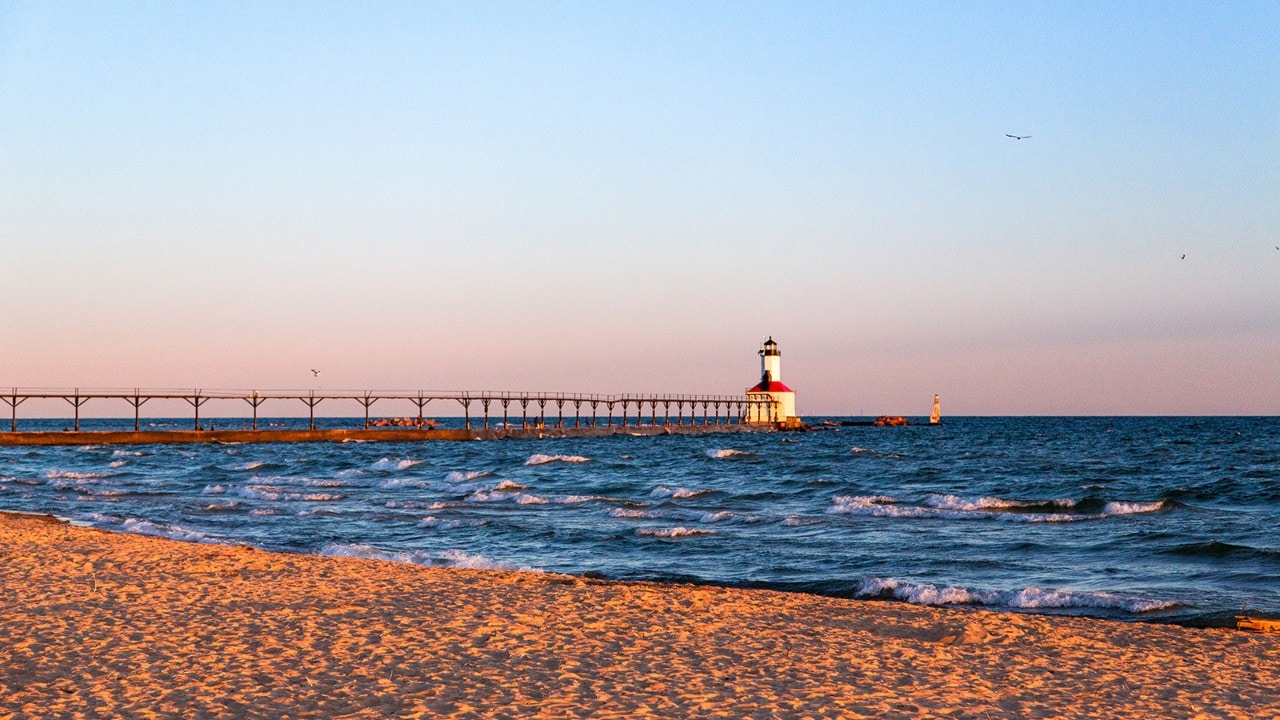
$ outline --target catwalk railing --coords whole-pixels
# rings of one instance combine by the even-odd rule
[[[200,407],[213,400],[246,402],[251,408],[253,429],[258,430],[259,408],[268,401],[295,401],[307,405],[311,429],[315,430],[315,409],[323,401],[354,401],[364,408],[364,428],[371,427],[370,408],[379,401],[409,401],[418,407],[418,427],[425,427],[424,408],[433,401],[456,401],[462,408],[466,430],[473,429],[472,408],[480,412],[484,429],[490,429],[498,408],[502,408],[502,428],[512,427],[512,403],[519,407],[521,428],[548,426],[547,406],[553,408],[556,427],[594,427],[598,427],[602,419],[612,427],[616,410],[620,409],[621,426],[644,424],[646,406],[650,425],[685,425],[686,407],[689,424],[696,425],[700,408],[702,425],[772,422],[778,419],[778,403],[767,395],[718,395],[628,394],[616,395],[516,392],[437,392],[333,391],[311,390],[262,391],[254,390],[28,389],[14,387],[0,398],[11,410],[11,432],[18,432],[18,407],[31,399],[61,399],[73,407],[75,431],[80,431],[80,409],[90,400],[124,400],[134,409],[134,430],[139,431],[142,406],[152,400],[182,400],[192,406],[194,429],[201,430]],[[572,408],[572,417],[565,415],[566,404]],[[530,407],[536,412],[531,421]]]

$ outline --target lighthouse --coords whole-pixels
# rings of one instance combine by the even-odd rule
[[[748,414],[747,421],[760,423],[769,422],[787,422],[795,418],[795,392],[781,381],[780,359],[781,355],[777,344],[770,335],[759,351],[761,362],[761,378],[759,383],[746,391],[749,397],[769,396],[775,403],[772,414],[768,405],[761,404],[752,406]]]

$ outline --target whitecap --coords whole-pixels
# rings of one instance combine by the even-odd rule
[[[239,495],[251,499],[273,501],[294,501],[317,502],[336,501],[345,499],[345,495],[334,493],[304,493],[284,490],[273,486],[265,486],[251,485],[240,488],[236,491]]]
[[[136,519],[125,519],[120,526],[121,530],[130,533],[153,536],[188,542],[211,543],[218,543],[222,541],[195,530],[186,529],[177,525],[157,523],[149,521]]]
[[[571,495],[567,495],[556,500],[556,502],[563,504],[578,504],[595,501],[605,501],[609,499],[601,496]]]
[[[410,478],[391,478],[380,481],[377,486],[381,489],[395,489],[405,487],[429,487],[429,482]]]
[[[723,449],[710,449],[705,452],[707,456],[714,459],[721,459],[734,457],[753,456],[756,454],[751,452],[729,448]]]
[[[448,502],[441,501],[427,502],[410,500],[391,500],[384,503],[384,507],[391,509],[421,509],[436,510],[456,507],[460,507],[460,503]]]
[[[714,491],[711,490],[698,490],[683,488],[669,488],[665,486],[659,486],[650,493],[650,497],[661,498],[669,498],[684,499],[697,497]]]
[[[892,579],[869,578],[862,581],[858,594],[864,597],[881,597],[888,595],[915,604],[939,606],[944,605],[980,605],[1034,610],[1079,608],[1120,610],[1132,614],[1138,614],[1169,609],[1181,606],[1177,601],[1125,596],[1099,591],[1077,591],[1057,589],[1048,589],[1032,586],[1015,591],[981,590],[950,586],[945,587],[924,583],[907,583]]]
[[[674,539],[716,534],[716,531],[705,529],[683,527],[665,528],[658,528],[647,527],[636,529],[635,534],[639,536],[644,536],[668,539]]]
[[[346,557],[372,559],[428,566],[440,566],[473,569],[483,569],[537,571],[535,568],[498,561],[457,550],[449,550],[437,555],[418,550],[412,551],[388,551],[361,544],[335,544],[326,545],[319,554],[337,557]]]
[[[549,501],[539,496],[503,490],[482,491],[472,493],[464,499],[468,502],[482,503],[497,502],[508,502],[513,501],[520,505],[545,504]]]
[[[445,480],[452,483],[467,482],[492,475],[485,471],[468,471],[464,472],[452,471],[446,475]]]
[[[1046,507],[1069,508],[1076,506],[1080,501],[1072,498],[1066,498],[1043,501],[1029,501],[1013,500],[997,497],[966,498],[953,495],[933,494],[926,498],[925,504],[939,509],[972,511]]]
[[[424,528],[432,528],[442,530],[451,530],[461,528],[482,527],[489,524],[488,520],[477,519],[440,518],[435,516],[428,516],[419,522],[418,526]]]
[[[90,472],[80,472],[51,469],[46,472],[44,476],[47,479],[62,479],[81,480],[96,479],[104,477],[102,474]]]
[[[404,470],[417,465],[421,464],[421,461],[406,459],[400,459],[382,458],[370,466],[369,469],[377,471],[381,471]]]
[[[797,515],[786,516],[782,523],[784,526],[797,527],[801,527],[821,524],[823,520],[816,518],[799,516]]]
[[[555,455],[533,454],[523,463],[527,466],[547,464],[553,462],[576,463],[582,463],[589,462],[590,458],[574,455],[565,455],[559,454]]]
[[[1159,511],[1165,507],[1164,501],[1157,501],[1155,502],[1107,502],[1102,511],[1102,514],[1110,516],[1147,513]]]
[[[615,508],[608,513],[612,517],[622,519],[646,519],[656,517],[650,512],[645,510],[629,508]]]
[[[891,497],[881,496],[836,496],[828,513],[872,516],[877,517],[928,518],[958,520],[990,520],[1019,523],[1065,523],[1100,520],[1115,515],[1155,511],[1163,507],[1163,503],[1108,503],[1101,513],[1056,512],[1038,511],[1039,508],[1059,508],[1066,510],[1076,507],[1080,501],[1071,498],[1040,501],[1020,501],[995,497],[965,498],[952,495],[934,494],[925,499],[923,506],[910,505]]]
[[[301,478],[299,482],[303,485],[311,487],[331,488],[346,487],[347,484],[337,479],[319,479]]]
[[[743,523],[752,524],[760,522],[761,518],[759,516],[739,514],[731,511],[717,511],[703,514],[698,522],[706,524],[729,523]]]
[[[940,587],[936,585],[924,583],[919,584],[905,583],[893,579],[869,578],[862,581],[858,594],[867,597],[881,597],[887,594],[914,604],[931,605],[984,604],[995,602],[998,598],[998,592],[978,592],[955,586]]]

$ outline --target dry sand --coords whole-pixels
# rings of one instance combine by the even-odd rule
[[[832,717],[1065,718],[1280,717],[1280,636],[966,610],[945,610],[762,591],[598,582],[546,574],[424,568],[379,561],[269,553],[241,547],[190,544],[86,529],[35,517],[0,515],[0,718],[64,718],[705,717]]]

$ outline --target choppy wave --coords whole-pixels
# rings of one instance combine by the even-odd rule
[[[429,516],[422,519],[419,523],[419,527],[426,528],[432,528],[442,530],[451,530],[465,528],[483,527],[489,524],[488,520],[471,518],[442,518],[434,516]]]
[[[382,480],[377,483],[377,487],[381,489],[418,488],[423,488],[430,487],[430,482],[424,480],[412,478],[391,478]]]
[[[353,544],[334,543],[324,546],[319,554],[336,557],[347,557],[380,560],[426,566],[538,572],[536,568],[525,565],[499,561],[458,550],[448,550],[438,553],[417,550],[411,551],[393,551],[383,550],[364,544]]]
[[[819,525],[826,521],[819,518],[795,515],[791,515],[784,518],[782,525],[790,527],[804,527],[814,525]]]
[[[401,471],[420,464],[422,461],[407,459],[382,458],[369,466],[369,470],[380,471]]]
[[[159,537],[187,542],[208,543],[225,543],[226,541],[196,530],[169,523],[163,523],[134,518],[123,518],[95,513],[91,513],[83,517],[93,525],[129,533]]]
[[[715,524],[719,523],[736,524],[752,524],[760,522],[761,518],[755,515],[739,513],[731,511],[716,511],[703,514],[698,521],[704,524]]]
[[[659,486],[650,492],[650,496],[656,498],[669,498],[682,499],[693,498],[708,494],[714,491],[705,489],[671,488],[664,486]]]
[[[653,537],[667,539],[676,539],[717,534],[715,530],[697,528],[681,527],[664,528],[644,527],[635,529],[635,535],[642,536]]]
[[[288,490],[276,486],[254,485],[247,485],[230,491],[245,497],[258,500],[279,501],[329,502],[343,500],[346,495],[335,493],[307,493]]]
[[[541,465],[555,462],[572,463],[583,463],[590,462],[590,458],[584,456],[559,454],[555,455],[537,454],[533,454],[523,463],[527,466]]]
[[[438,510],[463,506],[462,503],[443,501],[394,500],[388,500],[382,505],[386,508],[391,509]]]
[[[1039,610],[1052,609],[1095,609],[1118,610],[1135,615],[1177,608],[1182,604],[1176,601],[1127,596],[1105,592],[1091,592],[1049,589],[1032,586],[1015,591],[981,590],[951,586],[941,586],[925,583],[908,583],[893,579],[869,578],[863,581],[857,595],[869,598],[894,598],[914,604],[937,606],[954,605],[971,605]]]
[[[88,472],[82,472],[54,469],[45,472],[44,477],[48,479],[87,480],[104,478],[106,476],[100,473]]]
[[[495,489],[487,491],[483,490],[474,492],[466,497],[466,502],[477,503],[512,502],[518,505],[539,505],[548,504],[549,500],[540,496],[507,489]]]
[[[964,498],[952,495],[932,494],[919,503],[913,503],[888,496],[835,496],[827,513],[898,518],[933,518],[955,520],[995,520],[1007,522],[1042,523],[1062,523],[1099,520],[1116,516],[1156,512],[1169,508],[1167,501],[1141,502],[1112,501],[1103,503],[1070,498],[1042,500],[1015,500],[997,497]]]
[[[607,501],[609,499],[601,496],[587,495],[568,495],[557,498],[556,502],[563,504],[579,504],[591,502]]]
[[[445,480],[451,483],[469,482],[485,477],[489,477],[491,473],[484,471],[468,471],[464,472],[452,471],[446,475]]]
[[[739,457],[756,456],[753,452],[729,448],[723,449],[711,449],[706,451],[706,456],[715,459],[721,459]]]
[[[1213,559],[1250,560],[1259,560],[1280,563],[1280,548],[1263,548],[1233,543],[1217,541],[1184,543],[1166,550],[1166,554],[1185,557]]]

